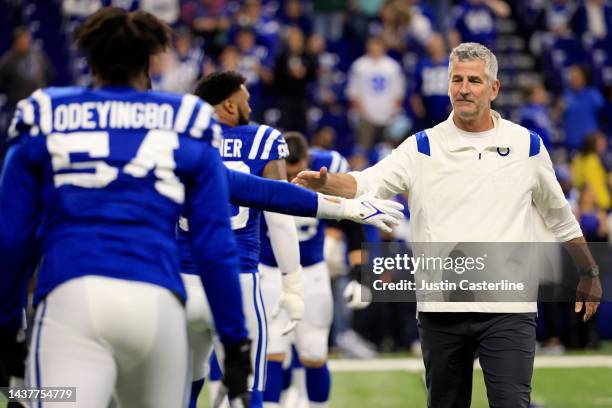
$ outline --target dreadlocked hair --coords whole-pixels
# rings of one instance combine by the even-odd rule
[[[126,83],[132,78],[143,71],[148,71],[150,57],[155,54],[164,50],[170,44],[172,32],[167,24],[148,12],[138,11],[130,13],[120,8],[108,7],[100,10],[88,17],[76,32],[77,46],[86,53],[94,74],[100,76],[105,82],[120,84]]]

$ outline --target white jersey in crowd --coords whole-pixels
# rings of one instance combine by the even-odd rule
[[[398,111],[397,101],[403,99],[405,87],[405,79],[400,64],[392,58],[385,56],[376,59],[365,55],[356,60],[352,65],[350,70],[347,90],[347,94],[350,99],[358,99],[363,106],[364,117],[367,121],[376,125],[387,125],[389,121]]]
[[[486,144],[477,145],[466,141],[460,134],[452,119],[452,113],[447,120],[434,127],[407,139],[385,159],[364,171],[351,173],[357,181],[356,197],[380,185],[379,194],[386,198],[407,191],[411,218],[411,234],[413,242],[431,243],[442,242],[534,242],[538,240],[535,206],[558,241],[564,242],[582,235],[579,225],[572,213],[555,175],[550,158],[539,137],[525,128],[503,119],[496,112],[492,112],[495,126]],[[509,312],[536,312],[536,302],[456,302],[452,303],[434,302],[420,302],[418,311]]]

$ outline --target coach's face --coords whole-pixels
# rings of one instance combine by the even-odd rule
[[[486,74],[484,60],[472,60],[460,61],[456,60],[452,62],[449,80],[449,95],[454,111],[461,119],[468,120],[473,120],[488,112],[492,102],[496,97],[498,93],[500,84],[498,80],[490,80]]]

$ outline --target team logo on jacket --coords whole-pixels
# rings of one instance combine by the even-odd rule
[[[510,148],[502,148],[498,147],[497,149],[497,153],[501,156],[503,157],[507,156],[510,152]]]

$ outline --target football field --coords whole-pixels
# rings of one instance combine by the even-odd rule
[[[348,360],[332,360],[330,366],[332,373],[332,387],[330,408],[417,408],[426,407],[426,394],[423,382],[423,372],[421,359],[415,358],[384,358],[364,361]],[[612,355],[601,355],[597,354],[581,355],[553,357],[537,357],[533,379],[532,401],[539,407],[554,408],[612,408]],[[472,408],[488,408],[482,372],[477,365],[474,374]],[[198,402],[198,408],[210,408],[209,397],[206,386]],[[0,396],[0,408],[6,407]],[[290,408],[307,408],[299,405]]]
[[[398,359],[391,358],[365,361],[337,360],[331,362],[332,377],[331,408],[397,408],[426,407],[426,393],[422,378],[423,374],[421,360],[416,358],[406,358]],[[556,357],[537,357],[533,380],[532,402],[547,408],[612,408],[612,355],[572,355]],[[488,408],[482,371],[476,366],[474,373],[472,408]],[[208,395],[204,394],[199,401],[198,408],[209,408]]]

